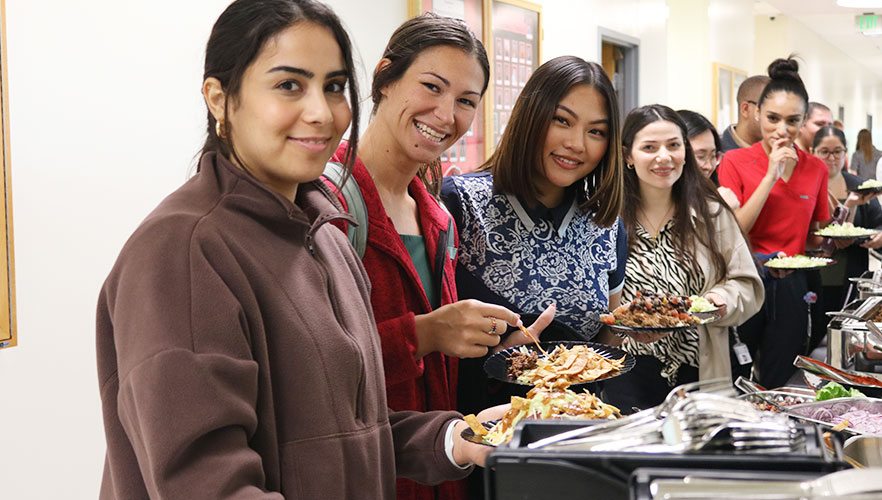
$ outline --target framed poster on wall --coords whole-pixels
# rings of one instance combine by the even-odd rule
[[[738,116],[737,90],[747,77],[747,72],[718,63],[713,63],[713,88],[712,92],[713,100],[712,121],[718,131],[722,131],[730,125],[737,122]]]
[[[9,114],[6,29],[5,24],[6,13],[4,0],[0,0],[0,139],[2,143],[0,150],[0,164],[2,164],[2,183],[0,183],[0,283],[0,332],[0,349],[17,345],[17,333],[15,309],[14,265],[12,219],[12,208],[10,168]]]
[[[492,66],[497,72],[502,68],[503,76],[494,75],[484,100],[485,113],[488,119],[484,133],[489,140],[485,141],[485,155],[489,157],[501,137],[518,96],[532,73],[540,65],[542,32],[541,6],[524,0],[484,0],[485,19],[490,20],[484,23],[484,40]]]
[[[461,139],[442,155],[442,171],[445,175],[470,172],[474,170],[484,162],[486,148],[485,143],[485,114],[489,112],[486,105],[489,95],[484,95],[485,106],[479,108],[471,127]],[[481,0],[408,0],[408,18],[427,12],[433,12],[441,16],[452,17],[464,20],[478,38],[482,39],[484,31],[484,6]],[[493,77],[502,78],[499,70],[494,71],[494,63],[491,57],[491,79],[488,88],[493,86]]]

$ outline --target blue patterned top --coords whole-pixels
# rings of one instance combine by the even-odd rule
[[[558,208],[542,211],[530,210],[513,195],[494,194],[490,172],[482,172],[444,178],[441,196],[458,226],[460,244],[456,274],[457,292],[460,299],[472,298],[505,306],[516,312],[538,314],[553,302],[557,305],[556,319],[572,328],[587,340],[596,336],[598,327],[586,317],[589,311],[608,312],[608,298],[623,288],[627,253],[627,239],[621,219],[608,229],[594,223],[590,213],[582,213],[577,206],[577,201],[573,195]]]

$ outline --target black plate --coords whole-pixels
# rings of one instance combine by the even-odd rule
[[[712,323],[722,318],[717,311],[710,311],[708,312],[699,312],[691,313],[704,321],[699,325],[688,325],[673,327],[648,327],[641,327],[621,325],[611,325],[604,323],[599,319],[600,313],[595,312],[589,313],[589,318],[605,326],[615,333],[627,335],[651,333],[677,332]]]
[[[461,433],[461,437],[467,441],[485,446],[496,447],[492,445],[484,442],[482,437],[475,434],[471,427],[466,427]],[[482,421],[482,425],[489,431],[500,420],[495,420],[483,422]]]
[[[597,382],[610,379],[627,372],[632,369],[636,362],[635,357],[621,349],[604,344],[588,342],[554,342],[539,342],[543,349],[549,353],[559,345],[569,348],[576,345],[585,345],[601,355],[609,359],[620,359],[625,356],[622,369],[617,373],[602,377],[594,381],[570,385],[569,388],[574,391],[579,391],[583,389],[590,389]],[[512,347],[498,352],[489,357],[484,364],[484,370],[490,378],[521,386],[532,386],[532,384],[522,384],[508,375],[508,365],[507,361],[514,351],[524,347],[531,351],[540,352],[534,343],[521,346]]]
[[[869,240],[875,236],[879,232],[875,232],[871,234],[856,236],[828,236],[815,232],[814,235],[835,240],[854,240],[857,242],[865,241]]]
[[[882,186],[877,186],[875,187],[871,187],[849,190],[852,192],[858,193],[859,194],[878,193],[882,192]]]

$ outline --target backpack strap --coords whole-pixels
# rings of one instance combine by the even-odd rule
[[[359,186],[355,179],[350,176],[343,184],[343,178],[347,174],[341,163],[335,162],[328,162],[322,174],[325,179],[332,184],[336,191],[343,197],[349,214],[355,219],[356,224],[349,224],[347,236],[360,258],[364,257],[368,233],[368,216],[365,202]]]

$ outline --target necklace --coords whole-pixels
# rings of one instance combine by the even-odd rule
[[[650,235],[653,240],[657,240],[661,230],[665,224],[672,212],[675,206],[672,204],[665,213],[657,225],[651,223],[650,219],[643,208],[641,206],[640,211],[643,215],[644,218],[647,223],[646,226],[654,226],[654,233],[650,233]]]

